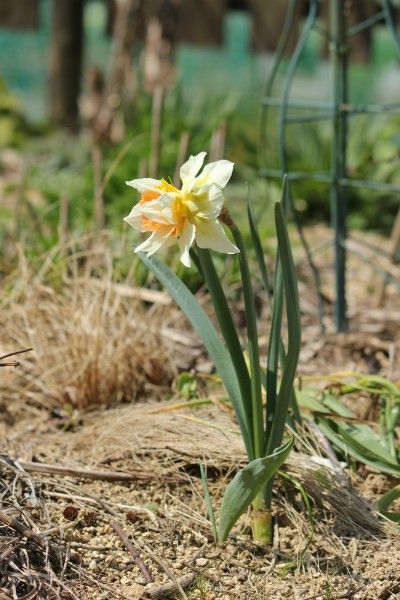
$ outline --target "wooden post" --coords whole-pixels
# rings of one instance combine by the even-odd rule
[[[80,89],[82,66],[83,40],[83,14],[84,0],[53,0],[52,5],[53,9],[52,22],[50,62],[50,111],[52,123],[66,128],[72,131],[76,131],[78,127],[78,98]]]
[[[0,5],[0,27],[21,30],[37,30],[39,26],[39,7],[38,0],[1,0]]]

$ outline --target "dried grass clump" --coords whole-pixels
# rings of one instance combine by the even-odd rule
[[[95,277],[88,271],[83,275],[66,278],[59,292],[35,280],[26,284],[19,300],[3,310],[0,317],[0,340],[13,347],[32,347],[33,351],[22,361],[18,371],[3,382],[3,398],[16,397],[23,400],[35,401],[39,404],[71,405],[80,409],[95,405],[108,405],[137,399],[145,390],[155,396],[162,386],[169,383],[173,375],[173,367],[160,333],[162,316],[155,307],[146,310],[140,300],[130,297],[128,285],[120,286],[112,282],[111,276]]]

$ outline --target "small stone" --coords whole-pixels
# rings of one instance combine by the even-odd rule
[[[88,568],[91,572],[92,571],[96,572],[98,569],[97,565],[97,561],[94,559],[92,559],[89,563]]]
[[[200,558],[196,559],[196,566],[201,567],[205,567],[208,563],[208,559],[203,557],[204,558]]]

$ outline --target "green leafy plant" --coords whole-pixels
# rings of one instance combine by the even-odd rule
[[[351,377],[346,378],[331,376],[330,380],[335,384],[334,388],[323,391],[317,388],[307,387],[298,392],[297,396],[300,407],[304,412],[310,412],[321,430],[334,446],[343,454],[389,475],[400,476],[400,454],[396,444],[396,429],[400,422],[400,390],[396,385],[383,377],[375,376],[369,376],[353,373]],[[355,392],[360,392],[371,395],[378,400],[380,407],[379,422],[375,428],[361,419],[341,401],[344,396]]]
[[[293,386],[300,348],[300,314],[296,278],[282,203],[275,203],[275,221],[278,244],[275,274],[275,292],[272,304],[272,323],[267,374],[260,365],[258,331],[253,290],[246,250],[240,230],[222,205],[217,184],[204,182],[209,177],[226,184],[232,170],[227,161],[212,163],[196,178],[204,156],[191,157],[181,170],[183,189],[178,190],[164,180],[134,180],[129,183],[143,195],[126,220],[135,227],[152,234],[136,251],[142,260],[174,298],[202,340],[223,382],[235,412],[248,456],[248,463],[227,486],[223,497],[217,529],[218,541],[223,542],[240,516],[251,506],[251,519],[253,538],[259,542],[272,543],[272,523],[271,508],[274,475],[286,459],[293,446],[293,439],[283,442],[285,426],[290,404],[295,405]],[[247,349],[242,348],[237,330],[209,248],[230,253],[238,252],[247,327]],[[187,266],[193,261],[206,284],[210,295],[223,339],[186,285],[167,266],[152,255],[164,244],[169,245],[178,237],[182,263]],[[262,253],[261,244],[249,200],[248,204],[251,238],[256,248],[264,286],[270,294],[267,272]],[[283,345],[281,335],[284,303],[286,307],[288,334],[287,349]],[[221,222],[230,228],[236,247],[227,239],[221,228]],[[288,189],[285,181],[283,192],[283,204],[287,205]],[[209,515],[211,500],[207,491],[206,496]],[[263,386],[266,391],[267,402],[263,404]],[[199,205],[203,208],[200,217],[196,211]],[[218,211],[212,203],[217,197]],[[194,169],[194,175],[188,176],[190,169]],[[280,364],[283,372],[278,377]]]
[[[331,375],[329,379],[333,387],[323,391],[317,388],[306,387],[297,392],[298,401],[304,416],[311,414],[319,428],[336,449],[346,460],[350,458],[391,476],[400,477],[400,453],[398,447],[396,430],[400,423],[400,390],[392,381],[380,376],[348,373],[347,377]],[[374,400],[374,404],[380,407],[378,422],[373,426],[359,417],[341,399],[352,393],[369,394]],[[400,486],[397,485],[384,494],[378,502],[378,509],[382,515],[395,522],[400,521],[400,513],[388,510],[389,506],[400,497]]]

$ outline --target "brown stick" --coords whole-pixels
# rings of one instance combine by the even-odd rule
[[[158,566],[162,568],[171,581],[171,585],[175,586],[173,589],[179,593],[183,600],[188,600],[188,599],[181,584],[179,579],[175,575],[168,565],[162,560],[144,543],[142,543],[142,548],[144,548],[147,553]]]
[[[45,537],[35,533],[29,528],[22,523],[18,521],[14,518],[3,512],[0,512],[0,522],[12,529],[24,537],[35,543],[37,545],[45,551],[49,547],[49,543]]]
[[[117,522],[113,520],[109,522],[111,526],[115,532],[119,537],[129,552],[139,568],[146,583],[152,583],[154,580],[147,567],[125,532],[117,523]]]
[[[157,600],[163,598],[179,591],[178,583],[182,590],[190,586],[193,582],[196,576],[194,573],[190,573],[179,578],[177,578],[176,583],[172,581],[158,587],[154,587],[148,590],[147,589],[147,594],[153,599]]]
[[[133,298],[152,303],[164,305],[171,305],[171,297],[164,292],[156,290],[143,288],[132,287],[131,285],[112,283],[111,286],[112,291],[124,297]],[[104,281],[93,278],[87,280],[87,278],[83,281],[87,281],[95,287],[104,289],[110,287],[110,283],[108,281]]]
[[[84,479],[110,481],[133,481],[142,480],[146,481],[156,479],[160,479],[168,481],[176,481],[176,478],[169,476],[159,476],[147,473],[139,472],[102,471],[89,469],[82,469],[57,465],[52,465],[44,463],[28,462],[18,462],[26,471],[65,476],[70,476]]]
[[[16,367],[20,365],[20,363],[16,361],[9,362],[1,364],[1,360],[2,361],[7,358],[14,356],[31,351],[34,349],[32,348],[28,348],[23,350],[11,352],[4,355],[0,357],[0,367],[2,367],[11,366]]]
[[[43,490],[42,493],[47,496],[56,498],[60,498],[83,502],[87,504],[98,506],[102,507],[115,517],[120,515],[112,508],[114,507],[121,510],[128,511],[132,511],[142,513],[149,517],[153,522],[157,522],[157,517],[152,511],[144,507],[137,505],[129,505],[118,503],[113,504],[112,506],[95,497],[78,495],[67,493],[54,492]]]

